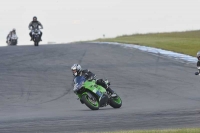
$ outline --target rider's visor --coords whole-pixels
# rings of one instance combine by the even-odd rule
[[[75,69],[73,70],[72,68],[72,72],[75,73],[78,71]]]

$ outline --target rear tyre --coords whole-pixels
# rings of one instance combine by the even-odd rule
[[[122,101],[120,97],[118,95],[117,97],[111,98],[110,101],[110,106],[114,108],[120,108],[122,105]]]
[[[99,108],[99,103],[97,99],[96,99],[93,95],[91,99],[87,94],[84,94],[82,97],[82,101],[84,102],[86,106],[92,110],[98,110]]]

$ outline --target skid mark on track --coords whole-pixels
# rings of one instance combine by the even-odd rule
[[[19,96],[23,97],[24,93],[24,90],[21,86],[21,95]]]
[[[80,64],[82,63],[83,59],[85,56],[87,51],[85,50],[82,56],[81,55],[81,59],[77,62]]]
[[[29,96],[30,98],[31,93],[29,90],[27,93],[27,101],[29,101]]]

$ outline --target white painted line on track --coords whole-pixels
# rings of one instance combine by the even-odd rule
[[[155,54],[157,54],[169,57],[176,59],[180,61],[180,60],[185,61],[192,63],[196,63],[197,61],[197,59],[198,58],[187,55],[174,52],[160,49],[156,48],[149,47],[145,46],[136,45],[132,44],[119,43],[113,42],[96,42],[94,43],[104,44],[108,44],[117,45],[121,46],[125,48],[132,48],[139,49],[139,50]]]

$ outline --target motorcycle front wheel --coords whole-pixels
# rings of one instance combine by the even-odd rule
[[[91,99],[87,94],[84,94],[82,97],[82,101],[84,102],[86,106],[92,110],[98,110],[99,108],[99,103],[97,99],[96,99],[93,95]]]
[[[118,95],[117,97],[111,98],[110,101],[110,106],[114,108],[120,108],[122,105],[122,101],[120,97]]]

